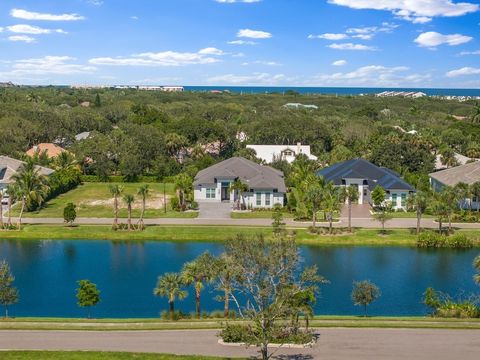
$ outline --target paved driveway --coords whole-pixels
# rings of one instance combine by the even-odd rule
[[[230,214],[232,210],[232,203],[222,203],[214,202],[216,203],[208,202],[199,202],[200,209],[198,219],[230,219]]]
[[[370,219],[371,215],[370,210],[371,208],[369,204],[361,204],[363,205],[356,204],[352,204],[352,219]],[[341,214],[341,218],[343,218],[347,219],[348,217],[348,207],[346,204],[342,209]]]
[[[317,330],[319,337],[318,343],[312,349],[279,349],[277,359],[293,359],[380,360],[403,360],[407,359],[424,360],[449,360],[453,359],[470,360],[478,360],[480,352],[480,330],[400,329],[361,329],[327,328]],[[218,344],[215,330],[168,331],[107,331],[103,332],[93,331],[15,331],[0,331],[0,350],[85,350],[165,353],[184,355],[200,355],[242,357],[257,355],[257,350],[253,348],[223,346]]]

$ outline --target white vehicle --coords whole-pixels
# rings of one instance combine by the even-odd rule
[[[9,199],[9,198],[10,197],[6,196],[2,198],[1,201],[1,205],[8,205]]]

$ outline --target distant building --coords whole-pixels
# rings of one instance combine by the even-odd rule
[[[194,183],[194,197],[196,201],[221,202],[227,202],[234,203],[238,200],[236,192],[230,189],[231,183],[238,179],[248,186],[248,191],[240,195],[240,201],[245,208],[271,208],[276,204],[281,204],[283,207],[286,192],[286,188],[284,180],[284,174],[280,171],[268,166],[260,165],[244,158],[238,157],[234,157],[221,162],[199,172],[195,178]]]
[[[379,97],[396,97],[415,98],[419,98],[427,96],[427,94],[422,92],[417,92],[397,91],[383,91],[385,92],[377,93],[376,96]]]
[[[46,153],[49,158],[53,158],[61,154],[62,153],[67,151],[59,146],[52,143],[41,143],[39,144],[34,146],[25,153],[32,158],[35,154],[40,153],[46,152]]]
[[[80,134],[75,135],[75,140],[78,141],[85,140],[89,138],[91,133],[86,131],[87,132],[78,133]]]
[[[431,185],[434,191],[439,192],[447,186],[453,187],[460,183],[464,183],[470,185],[480,181],[480,160],[462,165],[429,174]],[[471,199],[465,199],[460,201],[459,205],[464,208],[475,208],[480,205],[480,199],[474,197]]]
[[[298,155],[302,154],[307,156],[311,160],[315,161],[319,158],[311,154],[311,150],[310,145],[302,145],[301,143],[297,143],[297,145],[247,145],[246,148],[255,150],[257,158],[261,159],[267,163],[271,163],[277,160],[284,160],[290,163],[292,163]]]
[[[288,103],[282,106],[285,108],[294,109],[308,109],[317,110],[318,108],[318,106],[314,105],[307,105],[299,103]]]
[[[389,169],[377,166],[364,159],[357,158],[335,164],[325,168],[317,172],[317,176],[323,176],[327,182],[333,181],[334,185],[346,187],[352,185],[358,188],[359,194],[358,204],[372,204],[371,193],[378,185],[386,191],[386,196],[385,200],[391,203],[394,209],[406,209],[408,196],[416,191],[414,188],[403,180],[400,175]]]
[[[162,86],[162,91],[169,92],[182,92],[184,91],[184,87],[182,86]]]
[[[5,156],[0,156],[0,194],[5,195],[5,191],[8,185],[12,183],[12,179],[13,175],[17,173],[25,163],[25,162],[12,158]],[[37,169],[41,175],[48,176],[54,173],[54,170],[44,167],[36,166],[36,170]]]
[[[470,162],[475,161],[480,161],[477,159],[472,158],[459,154],[460,153],[455,153],[455,159],[458,165],[464,165]],[[436,156],[435,166],[435,170],[443,170],[447,168],[447,166],[443,164],[442,163],[442,157],[439,153]]]

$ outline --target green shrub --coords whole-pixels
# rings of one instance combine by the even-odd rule
[[[472,240],[468,238],[465,234],[457,234],[449,236],[431,231],[427,231],[422,233],[418,235],[417,240],[417,247],[422,248],[472,248],[474,244]]]
[[[170,199],[170,203],[171,209],[175,211],[179,211],[180,209],[180,201],[177,196],[175,196]]]
[[[257,331],[254,326],[241,324],[228,324],[228,322],[219,335],[225,343],[253,343],[256,337],[255,335]],[[301,330],[295,327],[284,329],[283,327],[274,328],[273,339],[274,337],[273,343],[284,344],[290,343],[291,344],[305,344],[309,343],[314,339],[314,335],[311,331]]]
[[[441,293],[430,287],[424,293],[423,303],[431,309],[433,316],[445,318],[476,318],[480,317],[479,296],[471,295],[468,297],[458,296],[457,299],[453,299],[447,294]]]

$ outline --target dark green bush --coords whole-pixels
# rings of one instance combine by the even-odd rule
[[[417,247],[424,248],[469,248],[473,247],[473,241],[464,234],[457,234],[449,236],[430,231],[422,233],[418,235],[417,240]]]

